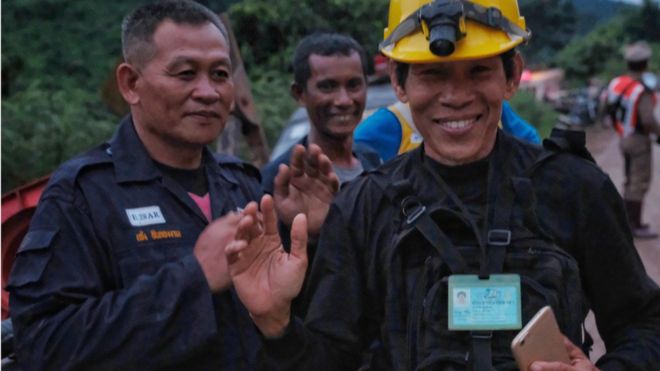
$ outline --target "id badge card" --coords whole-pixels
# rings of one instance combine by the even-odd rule
[[[453,330],[516,330],[521,328],[521,299],[520,278],[519,274],[493,274],[487,279],[481,279],[476,275],[450,275],[448,283],[448,329]]]

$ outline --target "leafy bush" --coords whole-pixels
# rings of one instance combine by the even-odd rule
[[[253,96],[256,102],[260,102],[257,107],[259,115],[270,148],[272,148],[285,125],[287,120],[296,107],[296,103],[293,98],[289,95],[289,88],[292,77],[287,73],[283,73],[280,71],[261,68],[256,68],[251,72],[252,77],[250,82]]]
[[[534,126],[535,126],[542,138],[548,137],[558,117],[558,113],[549,104],[536,100],[533,93],[526,91],[519,91],[513,98],[510,103],[516,113],[521,117]]]
[[[2,187],[5,191],[38,177],[46,175],[61,163],[74,155],[99,143],[113,133],[116,123],[116,118],[104,108],[98,97],[81,88],[71,88],[63,90],[53,91],[44,88],[36,82],[2,102]]]
[[[108,137],[118,118],[108,111],[99,91],[111,80],[114,67],[120,56],[120,21],[130,9],[149,0],[79,1],[59,0],[4,1],[2,23],[2,186],[5,190],[53,170],[60,162]],[[347,33],[363,44],[370,56],[374,55],[386,25],[388,9],[386,0],[323,0],[309,1],[271,0],[199,0],[215,11],[228,11],[251,83],[253,96],[269,142],[274,142],[295,105],[288,93],[291,76],[289,65],[294,48],[304,35],[319,30]],[[594,74],[605,79],[621,71],[620,48],[623,42],[643,38],[652,43],[655,55],[660,55],[660,29],[656,24],[660,14],[657,4],[647,0],[642,7],[631,7],[612,23],[605,23],[581,41],[575,30],[585,31],[592,25],[579,13],[590,0],[520,0],[521,9],[535,35],[528,48],[522,48],[529,60],[549,65],[556,64],[566,69],[568,78],[578,85]],[[541,133],[547,133],[556,116],[549,107],[535,102],[529,94],[519,93],[512,103],[521,116],[540,127]],[[658,70],[660,59],[651,61],[651,70]],[[592,5],[592,9],[609,9],[605,5]],[[577,15],[571,15],[572,9],[577,9]]]
[[[289,95],[289,85],[293,78],[290,64],[295,48],[300,40],[308,34],[317,31],[329,31],[349,34],[364,46],[369,56],[373,56],[377,50],[387,18],[387,3],[382,0],[326,0],[299,2],[292,2],[288,0],[243,0],[232,5],[228,11],[232,24],[250,80],[256,104],[269,144],[274,144],[289,116],[295,108],[295,102]]]
[[[590,32],[583,37],[574,39],[556,56],[554,63],[565,71],[567,79],[571,87],[584,86],[591,78],[596,77],[604,81],[608,81],[615,76],[624,72],[626,67],[622,55],[622,46],[628,43],[639,40],[645,40],[650,43],[656,56],[660,51],[660,30],[657,26],[657,21],[660,17],[660,7],[651,1],[646,0],[642,7],[627,9],[606,23],[597,26]],[[649,71],[657,71],[660,67],[660,59],[652,58],[649,64]]]

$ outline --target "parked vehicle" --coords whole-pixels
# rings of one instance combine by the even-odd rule
[[[569,91],[554,102],[554,109],[561,114],[558,120],[560,124],[571,127],[580,126],[587,126],[596,122],[598,117],[599,104],[598,93],[594,93],[588,88],[581,88]]]

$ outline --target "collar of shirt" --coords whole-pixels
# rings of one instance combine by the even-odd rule
[[[113,159],[116,178],[119,183],[125,182],[142,181],[150,180],[162,177],[162,173],[156,166],[138,136],[131,116],[130,115],[122,120],[115,134],[109,142],[106,151]],[[227,181],[234,184],[238,184],[238,180],[228,172],[222,171],[214,155],[210,152],[208,148],[204,147],[202,160],[204,166],[206,166],[210,176],[216,175],[221,177]],[[233,162],[223,158],[221,162]]]

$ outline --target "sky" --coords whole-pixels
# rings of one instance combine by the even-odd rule
[[[642,4],[643,0],[619,0],[617,1],[624,2],[634,4]],[[660,0],[653,0],[654,2],[659,3],[660,3]]]

